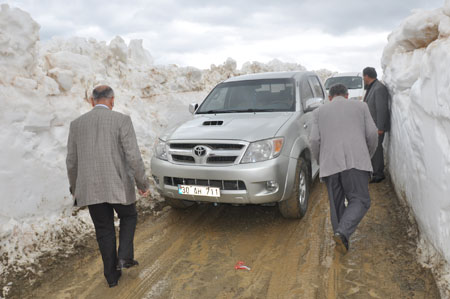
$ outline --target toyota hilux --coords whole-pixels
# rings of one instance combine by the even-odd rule
[[[318,164],[311,156],[308,138],[313,110],[324,103],[325,94],[323,86],[318,76],[313,72],[289,72],[261,73],[232,77],[218,84],[207,96],[200,105],[194,103],[189,105],[189,109],[193,115],[191,119],[168,130],[156,141],[151,162],[151,170],[157,189],[169,205],[175,208],[188,208],[196,202],[205,202],[237,204],[277,204],[282,215],[287,218],[301,218],[306,214],[311,185],[318,172]]]

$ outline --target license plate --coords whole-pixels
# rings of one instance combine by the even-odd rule
[[[178,190],[179,194],[188,195],[204,196],[211,197],[220,197],[220,188],[214,187],[203,186],[187,185],[178,185]]]

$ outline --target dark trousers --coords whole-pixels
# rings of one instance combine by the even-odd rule
[[[384,134],[378,135],[378,146],[371,160],[373,169],[373,177],[376,178],[383,178],[385,177],[384,172],[384,161],[383,142],[385,134],[386,133],[382,133]]]
[[[102,257],[104,268],[104,274],[107,281],[111,283],[117,280],[119,274],[116,268],[118,258],[123,259],[134,259],[134,253],[133,242],[137,219],[136,204],[127,205],[102,203],[101,204],[89,205],[88,208],[95,228],[97,240]],[[116,238],[114,222],[114,210],[118,215],[120,222],[119,243],[118,254],[116,248]]]
[[[369,172],[356,169],[351,169],[323,178],[323,180],[326,184],[328,192],[330,205],[330,213],[331,221],[334,233],[338,232],[345,236],[348,240],[355,229],[370,207],[370,200],[368,186],[370,173]],[[345,205],[345,198],[347,198],[348,203],[347,208]]]

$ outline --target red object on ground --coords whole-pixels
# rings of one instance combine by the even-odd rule
[[[250,271],[251,269],[250,267],[246,266],[244,262],[242,261],[238,261],[235,266],[236,271],[237,270],[241,269]]]

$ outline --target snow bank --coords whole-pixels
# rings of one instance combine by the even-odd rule
[[[233,59],[228,59],[224,64],[201,70],[191,67],[180,68],[174,65],[155,66],[149,52],[143,48],[141,40],[133,40],[127,45],[122,38],[116,37],[109,43],[84,38],[54,39],[45,43],[39,43],[39,26],[27,13],[3,4],[0,13],[0,137],[2,152],[0,159],[0,261],[1,285],[6,285],[8,274],[26,268],[34,263],[44,253],[50,254],[59,250],[70,252],[76,240],[94,230],[86,210],[74,211],[67,181],[65,163],[67,135],[70,121],[92,108],[87,100],[93,87],[100,84],[110,84],[116,93],[115,110],[131,115],[146,166],[149,167],[154,139],[168,126],[189,117],[188,103],[202,101],[211,87],[230,76],[265,71],[304,70],[303,66],[274,60],[266,64],[255,62],[246,63],[239,71]],[[332,73],[321,69],[318,74],[324,79]],[[140,205],[146,207],[152,204],[142,199]],[[30,270],[39,272],[39,266],[33,266]],[[159,196],[152,188],[154,198]]]
[[[10,81],[14,75],[28,76],[34,71],[37,53],[36,46],[36,42],[39,38],[39,25],[29,17],[29,15],[18,9],[10,9],[7,4],[2,4],[0,12],[0,48],[1,52],[0,69],[2,76],[0,83],[6,83]]]
[[[450,73],[449,67],[450,63],[450,0],[446,0],[444,8],[428,11],[418,11],[408,18],[390,35],[382,59],[382,66],[384,70],[384,79],[392,93],[392,129],[387,145],[389,170],[398,194],[410,204],[422,234],[421,251],[425,260],[436,260],[439,256],[445,260],[447,265],[441,268],[448,276],[440,275],[446,280],[448,291],[450,280],[449,270],[450,256]],[[436,263],[443,264],[440,262],[428,262],[428,264]],[[448,292],[445,297],[450,296]]]

